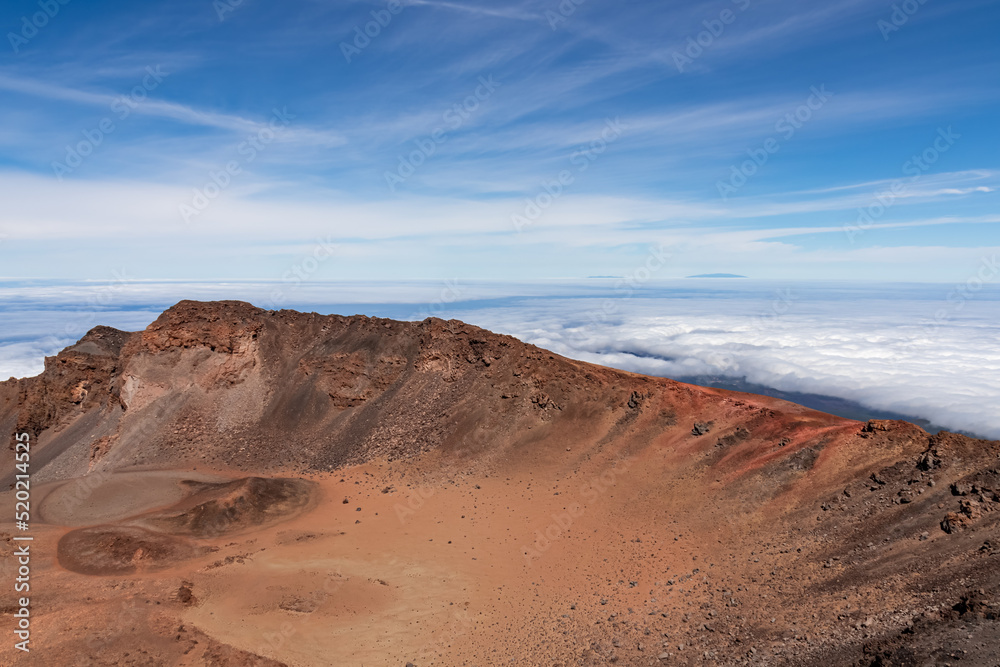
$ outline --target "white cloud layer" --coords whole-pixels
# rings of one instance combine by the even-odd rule
[[[503,331],[566,356],[646,374],[674,377],[721,375],[792,392],[820,394],[853,401],[870,408],[919,417],[952,429],[1000,439],[1000,290],[963,300],[949,288],[937,288],[941,299],[929,299],[918,293],[902,297],[886,293],[844,294],[839,298],[793,288],[772,290],[771,294],[738,291],[726,296],[682,295],[619,301],[589,300],[546,300],[543,306],[459,314],[484,326]]]

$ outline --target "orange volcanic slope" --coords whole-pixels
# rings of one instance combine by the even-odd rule
[[[962,650],[965,664],[997,664],[993,601],[999,481],[994,470],[1000,444],[946,434],[933,437],[906,422],[855,423],[774,399],[686,385],[577,362],[456,321],[397,322],[380,319],[264,311],[240,302],[180,303],[139,334],[99,327],[46,363],[42,376],[0,383],[0,433],[30,433],[36,508],[34,652],[26,657],[0,646],[0,657],[29,664],[86,664],[268,665],[721,664],[900,664]]]
[[[40,377],[0,383],[0,425],[38,435],[37,455],[49,458],[53,478],[124,466],[214,463],[250,471],[329,469],[374,458],[406,458],[430,450],[480,466],[499,459],[542,460],[561,454],[542,444],[572,430],[575,440],[600,445],[627,431],[636,434],[634,447],[670,439],[680,455],[725,441],[715,452],[729,475],[762,466],[810,447],[817,454],[859,430],[855,423],[770,399],[686,385],[572,361],[527,344],[455,321],[398,322],[381,319],[263,311],[241,302],[179,303],[141,333],[128,334],[100,326],[47,362]],[[880,455],[860,446],[851,456],[876,461]],[[711,423],[703,437],[690,435],[695,423]]]

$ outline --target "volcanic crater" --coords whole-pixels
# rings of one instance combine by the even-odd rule
[[[201,665],[737,665],[1000,665],[1000,443],[947,433],[932,435],[904,421],[855,422],[772,398],[680,383],[587,364],[457,321],[401,322],[377,318],[263,310],[246,303],[182,301],[140,333],[98,327],[46,362],[41,376],[0,382],[0,436],[31,435],[33,503],[32,653],[24,657],[0,645],[3,664]],[[12,562],[14,526],[7,523],[0,538],[5,563]],[[13,454],[4,462],[5,489],[14,482]]]

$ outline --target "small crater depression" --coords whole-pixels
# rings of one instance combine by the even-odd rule
[[[74,530],[63,536],[58,543],[57,556],[61,566],[73,572],[90,575],[118,575],[161,570],[183,560],[198,556],[208,550],[183,539],[161,534],[135,526],[99,526]]]
[[[315,485],[305,480],[251,477],[220,484],[197,484],[195,493],[171,508],[142,517],[142,523],[150,528],[161,532],[204,539],[230,535],[290,518],[309,507]]]
[[[169,508],[135,516],[116,523],[77,529],[63,536],[58,545],[58,561],[64,568],[78,573],[94,575],[118,575],[160,570],[180,561],[200,556],[210,551],[210,545],[201,541],[243,532],[285,520],[304,511],[312,505],[316,484],[305,480],[251,477],[221,483],[183,482],[190,495]]]

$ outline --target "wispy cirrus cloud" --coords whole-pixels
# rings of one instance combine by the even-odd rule
[[[183,124],[210,128],[239,133],[257,133],[268,128],[267,121],[252,120],[242,116],[201,109],[168,101],[142,98],[141,102],[128,105],[128,112],[172,120]],[[35,97],[109,109],[127,95],[97,92],[8,75],[0,74],[0,89]],[[341,145],[347,141],[342,134],[334,131],[292,127],[282,135],[284,140],[333,146]],[[165,78],[171,74],[151,65],[142,75],[142,79]]]
[[[448,2],[444,0],[407,0],[408,5],[438,8],[482,16],[525,21],[537,21],[542,18],[539,13],[529,11],[516,6],[511,7],[482,5],[471,3]]]

